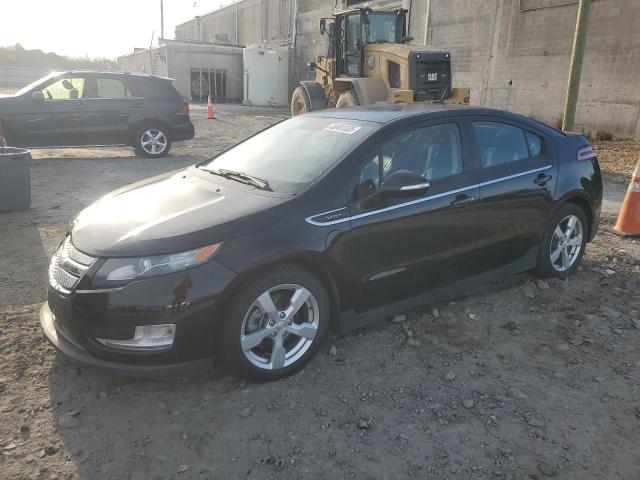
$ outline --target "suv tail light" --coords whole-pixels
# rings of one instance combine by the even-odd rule
[[[584,161],[592,159],[596,157],[597,155],[592,146],[590,145],[586,145],[586,146],[579,148],[577,152],[577,161]]]
[[[188,116],[189,114],[189,105],[188,103],[184,103],[183,105],[176,113],[177,116]]]

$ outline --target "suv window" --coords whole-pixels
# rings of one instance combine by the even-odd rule
[[[512,125],[495,122],[473,122],[473,127],[480,153],[481,163],[483,167],[489,167],[529,159],[529,147],[525,138],[525,132],[520,128]],[[536,136],[539,142],[538,151],[541,151],[541,139]],[[531,146],[535,149],[535,141]]]
[[[96,78],[97,90],[97,98],[113,98],[130,97],[131,94],[120,80],[113,78]]]
[[[84,89],[85,79],[81,77],[66,77],[60,79],[52,84],[49,85],[42,90],[45,100],[60,100],[77,99],[83,97]]]
[[[432,181],[461,174],[463,170],[459,129],[456,123],[447,123],[418,129],[393,137],[381,146],[378,154],[364,166],[360,176],[358,191],[360,198],[375,193],[386,176],[398,170],[409,170],[422,176],[427,180]]]

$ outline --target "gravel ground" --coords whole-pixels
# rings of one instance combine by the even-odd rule
[[[157,479],[269,479],[273,478],[440,479],[496,478],[501,479],[640,479],[640,361],[638,354],[640,343],[640,243],[601,232],[588,247],[582,270],[568,281],[539,281],[527,273],[484,288],[460,300],[404,313],[385,324],[338,337],[333,335],[304,371],[290,378],[270,383],[248,383],[216,367],[210,375],[160,381],[139,381],[110,375],[74,365],[49,347],[38,326],[38,308],[45,298],[45,280],[48,257],[60,239],[72,215],[109,190],[148,176],[194,163],[286,116],[283,110],[220,106],[217,121],[203,121],[204,108],[193,108],[198,134],[193,141],[176,144],[171,156],[161,160],[137,159],[129,149],[36,150],[32,170],[33,204],[31,211],[0,215],[0,446],[0,478]],[[640,153],[637,142],[608,142],[596,145],[608,175],[628,176]]]

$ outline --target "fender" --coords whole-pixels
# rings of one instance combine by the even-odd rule
[[[381,78],[336,78],[334,81],[345,86],[344,90],[352,89],[354,90],[359,101],[360,105],[371,105],[377,102],[386,101],[388,97],[388,92],[386,86]],[[350,84],[348,86],[344,84]]]
[[[300,83],[307,93],[310,101],[311,111],[326,109],[327,107],[327,102],[325,92],[321,85],[317,82],[313,81],[301,81]]]

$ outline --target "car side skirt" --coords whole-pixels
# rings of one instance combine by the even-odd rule
[[[340,335],[364,327],[379,323],[396,314],[428,305],[443,302],[486,291],[490,291],[508,286],[514,282],[516,274],[533,269],[536,265],[539,247],[535,245],[521,259],[493,270],[464,279],[397,302],[369,310],[359,311],[352,309],[341,312],[335,320],[333,327]]]

